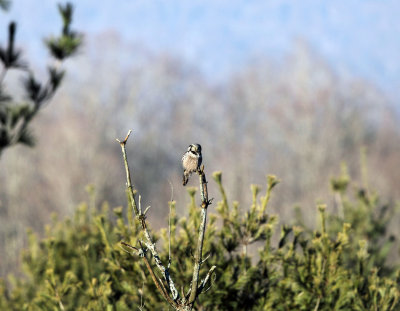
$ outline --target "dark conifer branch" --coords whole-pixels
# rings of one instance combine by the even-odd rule
[[[5,10],[3,11],[7,11],[9,8],[11,4],[11,1],[9,0],[0,0],[0,9]]]
[[[29,129],[29,124],[43,107],[46,103],[50,101],[60,86],[65,75],[65,71],[59,68],[60,62],[75,54],[82,42],[83,37],[80,33],[69,30],[72,22],[73,8],[72,4],[67,3],[64,5],[59,5],[59,10],[63,23],[61,35],[44,40],[51,55],[57,61],[58,66],[50,66],[48,69],[48,80],[44,83],[38,81],[26,62],[22,61],[22,51],[16,47],[17,22],[10,22],[8,29],[8,39],[5,45],[0,44],[0,102],[2,105],[0,111],[0,154],[6,148],[20,143],[33,147],[35,140]],[[4,81],[8,70],[18,70],[24,72],[24,77],[22,80],[26,99],[21,102],[16,101],[11,95],[5,93]],[[0,1],[0,7],[4,9],[8,7],[10,1]]]

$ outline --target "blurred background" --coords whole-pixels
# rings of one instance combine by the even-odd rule
[[[7,149],[0,158],[0,277],[17,270],[19,250],[25,245],[27,227],[41,233],[54,212],[61,217],[70,216],[79,203],[88,199],[87,185],[94,186],[96,203],[107,201],[113,206],[126,205],[124,172],[120,148],[114,139],[124,137],[129,129],[134,129],[127,148],[135,185],[142,196],[143,204],[152,206],[150,222],[164,227],[170,198],[177,200],[178,212],[184,214],[189,199],[181,183],[181,156],[190,143],[200,143],[203,148],[203,157],[210,184],[210,195],[218,200],[218,193],[210,173],[221,169],[229,198],[240,202],[244,210],[251,200],[250,184],[266,185],[266,174],[276,174],[281,182],[274,193],[271,209],[285,223],[293,221],[294,206],[300,206],[310,224],[315,223],[315,202],[324,202],[332,209],[334,200],[330,187],[330,178],[340,175],[342,163],[346,163],[351,177],[360,185],[378,191],[393,208],[400,195],[400,96],[398,90],[400,86],[400,2],[394,0],[288,1],[119,1],[72,1],[75,8],[73,28],[84,33],[84,43],[78,55],[66,62],[67,75],[61,89],[32,124],[36,142],[35,148],[20,146]],[[42,38],[58,30],[61,24],[55,1],[14,0],[8,13],[0,10],[0,43],[7,41],[7,25],[12,20],[18,21],[17,46],[22,48],[25,60],[39,72],[45,73],[48,57]],[[20,81],[10,74],[6,83],[11,88]],[[195,177],[188,185],[196,186]]]

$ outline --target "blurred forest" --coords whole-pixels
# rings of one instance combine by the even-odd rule
[[[30,228],[42,233],[53,212],[63,217],[72,215],[77,204],[88,197],[87,191],[94,188],[96,202],[108,201],[111,206],[126,206],[124,173],[119,146],[114,138],[122,138],[129,129],[133,129],[129,151],[134,183],[141,193],[144,204],[152,206],[150,223],[163,225],[171,195],[177,202],[177,213],[183,216],[188,199],[181,185],[180,157],[190,143],[201,143],[207,171],[224,171],[224,184],[230,199],[251,203],[251,192],[247,189],[251,183],[264,184],[266,174],[276,174],[282,184],[276,189],[270,211],[279,215],[282,221],[292,222],[294,214],[294,206],[300,206],[310,225],[315,223],[315,199],[328,203],[328,209],[335,210],[335,199],[330,190],[330,178],[340,175],[342,163],[346,163],[351,176],[361,187],[375,189],[383,196],[394,202],[400,197],[400,136],[398,118],[384,94],[368,81],[354,77],[342,77],[305,42],[299,40],[292,51],[279,62],[273,59],[257,59],[240,69],[231,77],[218,85],[209,83],[196,68],[196,64],[188,64],[170,55],[156,55],[139,46],[127,45],[115,33],[109,32],[87,39],[80,55],[67,62],[67,77],[50,105],[37,118],[32,126],[37,142],[34,148],[18,146],[5,151],[0,159],[0,277],[17,269],[19,252],[26,243],[26,230]],[[209,187],[210,197],[220,198],[214,183]],[[18,78],[10,75],[7,82],[12,85]]]

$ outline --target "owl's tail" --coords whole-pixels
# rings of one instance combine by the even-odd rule
[[[184,186],[188,183],[189,177],[189,176],[184,173],[183,176],[183,186]]]

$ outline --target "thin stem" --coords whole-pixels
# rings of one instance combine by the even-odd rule
[[[204,290],[205,286],[208,282],[211,276],[216,268],[215,264],[214,267],[213,265],[207,274],[204,280],[202,281],[200,286],[199,287],[199,295],[201,292],[205,292],[212,286],[210,285],[208,289]]]
[[[127,183],[128,192],[131,205],[134,210],[136,216],[140,215],[139,214],[139,211],[137,207],[134,195],[133,186],[132,186],[130,173],[129,166],[126,153],[126,143],[132,131],[130,129],[128,133],[128,134],[122,142],[121,141],[117,139],[117,140],[120,144],[123,156],[125,167]]]
[[[170,268],[171,264],[171,207],[173,203],[173,186],[170,180],[167,181],[169,182],[171,189],[171,196],[169,204],[169,208],[168,227],[168,264],[168,268]]]
[[[242,247],[242,254],[245,258],[247,255],[247,245],[245,242]]]
[[[207,213],[207,209],[211,202],[209,201],[208,196],[207,181],[204,172],[204,164],[201,169],[198,171],[200,183],[200,189],[202,202],[201,205],[202,209],[201,210],[201,223],[199,229],[199,234],[196,252],[195,255],[195,261],[192,280],[192,285],[189,300],[190,305],[190,309],[193,308],[194,303],[199,293],[199,272],[201,267],[202,261],[202,252],[203,248],[205,231],[206,227]]]
[[[193,272],[192,283],[192,287],[191,294],[189,298],[189,303],[194,303],[194,302],[197,297],[197,292],[199,281],[199,273],[202,261],[202,253],[206,223],[207,213],[207,209],[202,209],[201,212],[201,225],[200,225],[198,241],[197,248],[195,256],[195,263]]]
[[[317,311],[319,308],[321,297],[318,297],[316,305],[314,309],[314,311]]]
[[[58,291],[56,289],[56,297],[58,301],[59,306],[61,311],[64,311],[65,309],[60,296],[59,295]]]
[[[168,267],[170,267],[171,263],[171,204],[169,204],[169,216],[168,233],[168,263]]]

